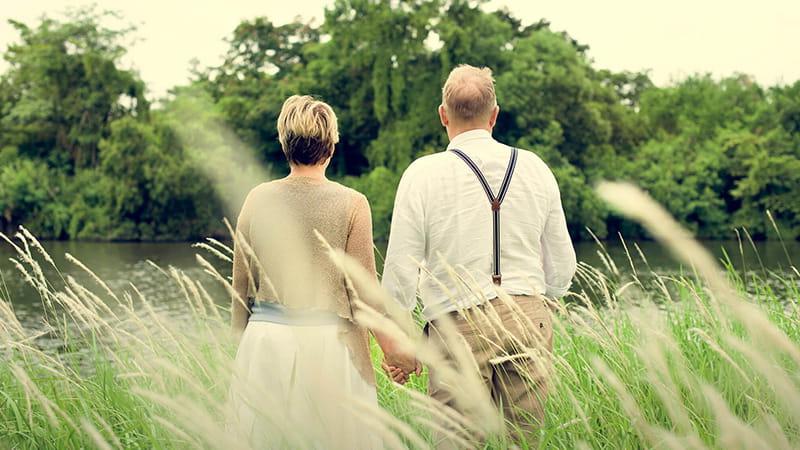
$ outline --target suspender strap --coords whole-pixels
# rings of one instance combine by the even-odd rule
[[[452,149],[450,150],[465,162],[477,177],[485,192],[490,203],[493,216],[493,270],[492,279],[495,284],[501,285],[500,259],[500,208],[503,201],[508,190],[515,167],[517,159],[517,148],[512,148],[508,166],[498,194],[495,196],[485,177],[473,160],[465,153],[458,149]]]

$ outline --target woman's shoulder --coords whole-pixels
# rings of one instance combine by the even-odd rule
[[[330,207],[351,210],[364,204],[369,205],[367,197],[359,191],[335,181],[329,180],[322,182],[306,183],[301,180],[294,183],[284,178],[262,183],[252,189],[247,197],[253,201],[259,199],[276,198],[286,200],[299,196],[304,197],[312,196],[316,199],[313,203],[321,202]]]
[[[279,180],[272,180],[270,181],[262,182],[251,189],[247,194],[246,198],[253,198],[261,195],[266,194],[277,189],[280,189],[279,184]]]
[[[348,198],[353,201],[366,201],[367,197],[360,192],[352,188],[335,181],[329,181],[329,185],[331,189],[339,193],[343,196]]]
[[[362,193],[352,188],[335,181],[329,181],[329,188],[336,192],[337,197],[341,198],[346,206],[347,214],[352,217],[354,215],[359,214],[360,211],[370,211],[370,206],[368,198]]]
[[[267,181],[261,183],[250,189],[244,199],[242,210],[247,209],[250,207],[254,207],[266,201],[271,201],[285,196],[284,192],[286,187],[279,179]]]

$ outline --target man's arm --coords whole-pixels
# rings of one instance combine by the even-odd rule
[[[384,265],[382,284],[389,294],[407,310],[413,310],[416,305],[417,293],[417,287],[419,279],[419,267],[417,263],[423,261],[425,254],[424,211],[420,191],[420,186],[415,183],[414,166],[413,163],[403,175],[398,186],[394,207],[387,250]]]
[[[424,229],[424,210],[420,193],[420,186],[415,182],[414,165],[412,164],[403,175],[398,186],[394,207],[389,239],[384,265],[382,284],[392,298],[408,311],[413,310],[417,302],[417,288],[419,280],[419,267],[417,263],[424,260],[426,243]],[[384,349],[386,356],[383,367],[394,381],[403,384],[407,381],[408,375],[413,372],[420,375],[422,368],[412,355],[397,354],[389,342],[389,348]],[[410,319],[410,314],[399,320]]]
[[[554,191],[551,198],[549,210],[541,240],[543,256],[543,264],[545,279],[546,296],[553,298],[561,297],[567,293],[576,270],[576,256],[568,230],[557,183],[553,178]]]

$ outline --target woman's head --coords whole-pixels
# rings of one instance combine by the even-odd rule
[[[277,125],[280,142],[285,155],[290,164],[301,165],[317,165],[325,163],[332,155],[335,145],[339,140],[337,119],[335,114],[330,106],[307,95],[303,96],[293,95],[284,102],[279,116]]]

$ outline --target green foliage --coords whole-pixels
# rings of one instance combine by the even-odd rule
[[[184,160],[182,150],[170,136],[171,130],[151,117],[148,103],[144,98],[144,85],[135,73],[119,68],[119,59],[126,51],[120,42],[130,30],[112,30],[98,25],[106,15],[89,10],[79,12],[66,23],[46,18],[34,29],[16,21],[11,23],[21,35],[21,43],[11,45],[3,55],[11,67],[0,79],[3,89],[0,95],[0,182],[0,228],[7,231],[22,223],[37,235],[46,238],[153,240],[194,238],[212,231],[218,209],[209,185]]]
[[[202,177],[189,163],[170,128],[158,124],[154,126],[140,122],[133,118],[124,118],[113,123],[110,138],[101,142],[101,171],[107,176],[117,181],[113,183],[109,192],[109,209],[118,221],[111,238],[153,240],[188,239],[202,234],[213,226],[209,221],[214,211],[214,196],[208,183],[198,182]]]
[[[0,167],[0,211],[2,215],[0,223],[4,229],[9,230],[12,224],[25,222],[30,225],[32,231],[47,234],[59,235],[63,232],[64,224],[60,220],[64,219],[63,211],[59,211],[58,205],[53,202],[54,197],[58,195],[60,187],[56,179],[51,178],[52,173],[44,163],[24,158],[18,158]]]
[[[113,188],[115,180],[104,174],[98,169],[80,171],[71,181],[72,200],[70,204],[71,216],[68,229],[68,236],[74,239],[97,240],[110,240],[117,224],[116,219],[109,211],[109,194]]]
[[[758,239],[775,235],[769,213],[787,238],[800,238],[800,174],[800,82],[765,89],[743,74],[717,80],[700,74],[663,88],[653,86],[646,74],[594,69],[583,45],[543,21],[525,26],[508,11],[486,12],[482,1],[403,0],[399,1],[336,0],[326,11],[323,24],[295,22],[278,26],[263,16],[244,21],[234,29],[222,65],[195,69],[191,86],[177,87],[162,105],[166,114],[151,110],[137,75],[118,66],[129,30],[112,30],[98,25],[104,15],[88,10],[61,22],[46,18],[35,27],[13,22],[22,39],[3,54],[11,67],[0,78],[0,172],[9,185],[2,189],[3,229],[25,223],[45,237],[97,239],[183,239],[213,232],[224,214],[210,183],[187,156],[215,146],[196,140],[213,140],[229,150],[250,147],[270,172],[279,175],[288,171],[274,125],[284,99],[293,94],[314,94],[332,105],[338,115],[341,139],[329,174],[365,192],[373,203],[376,238],[386,238],[396,180],[415,158],[445,149],[447,142],[437,115],[441,86],[450,69],[462,62],[494,69],[501,112],[494,134],[497,140],[533,151],[549,164],[558,180],[572,238],[587,239],[590,230],[601,238],[621,232],[631,238],[643,234],[640,228],[609,211],[597,200],[592,187],[602,179],[627,179],[643,187],[700,237],[731,238],[734,228],[745,227]],[[181,122],[168,118],[201,89],[211,100],[199,121]],[[220,138],[209,138],[209,130],[195,130],[205,119],[226,124]]]
[[[117,118],[133,114],[147,114],[148,104],[144,97],[144,85],[133,72],[120,69],[117,64],[126,51],[120,42],[129,30],[111,30],[97,25],[107,14],[97,14],[90,10],[77,12],[68,22],[59,22],[45,17],[35,29],[16,21],[9,21],[21,37],[21,43],[10,45],[3,56],[11,68],[3,76],[3,110],[1,119],[3,132],[0,136],[0,146],[13,145],[18,147],[21,155],[44,159],[52,166],[66,171],[95,166],[98,161],[98,146],[101,139],[107,135],[109,124]]]
[[[369,198],[374,226],[373,233],[376,238],[380,239],[388,236],[394,202],[394,195],[400,180],[400,175],[384,167],[377,167],[367,174],[360,177],[348,177],[343,180],[345,184],[362,193]]]
[[[630,169],[637,182],[646,187],[651,195],[675,215],[677,219],[686,224],[702,237],[718,237],[726,235],[727,216],[725,202],[718,194],[722,189],[726,160],[717,146],[710,142],[695,142],[682,136],[676,136],[663,141],[652,140],[643,145],[631,165]]]
[[[795,128],[796,111],[800,102],[800,81],[789,87],[764,91],[745,76],[737,76],[716,82],[707,76],[690,78],[671,88],[647,90],[642,96],[640,114],[648,125],[651,139],[639,149],[627,176],[645,187],[677,217],[701,236],[717,238],[730,236],[730,229],[744,227],[757,238],[764,238],[775,231],[766,212],[770,213],[781,229],[793,239],[800,238],[797,194],[800,190],[800,179],[797,171],[800,160],[800,135]]]

